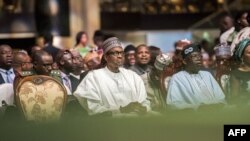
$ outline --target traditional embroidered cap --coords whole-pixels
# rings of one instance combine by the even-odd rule
[[[111,49],[115,47],[122,47],[122,45],[118,38],[116,37],[112,37],[107,39],[103,42],[102,46],[104,51],[104,55],[105,54]]]
[[[168,53],[164,53],[166,54],[161,54],[157,56],[155,61],[154,64],[155,68],[162,71],[164,68],[173,62],[172,57],[172,55]]]
[[[176,42],[175,46],[176,50],[183,50],[183,48],[187,45],[191,44],[191,41],[190,41],[186,39],[182,39],[184,40],[180,40]]]
[[[214,49],[215,51],[215,55],[218,57],[231,57],[231,51],[230,46],[225,43],[221,43],[221,44],[216,45]]]
[[[183,50],[182,53],[182,57],[185,58],[191,54],[191,53],[196,52],[200,52],[201,50],[201,46],[198,44],[188,44],[190,45],[186,45]]]
[[[245,48],[250,45],[250,39],[246,38],[247,39],[244,39],[237,44],[235,48],[234,54],[234,58],[238,61],[240,61],[244,52]]]

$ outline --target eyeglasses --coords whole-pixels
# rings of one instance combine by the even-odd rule
[[[53,66],[53,62],[52,64],[42,64],[42,66],[48,69],[49,68]]]
[[[107,55],[111,55],[116,56],[122,55],[123,56],[124,55],[124,51],[115,51],[113,52],[108,52]]]
[[[29,62],[13,62],[13,65],[17,65],[24,66],[29,65],[33,65],[33,63]]]
[[[24,62],[20,63],[22,66],[27,65],[34,65],[30,62]]]

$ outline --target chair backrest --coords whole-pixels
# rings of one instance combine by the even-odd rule
[[[66,89],[64,87],[60,82],[53,78],[48,76],[40,75],[35,75],[33,76],[28,76],[21,80],[17,85],[15,92],[15,98],[17,106],[19,107],[27,120],[38,121],[56,120],[60,118],[63,112],[66,103],[67,97]]]

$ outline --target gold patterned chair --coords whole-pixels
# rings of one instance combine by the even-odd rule
[[[28,76],[23,79],[18,83],[16,88],[15,91],[15,98],[17,106],[19,107],[27,120],[35,121],[39,121],[56,120],[60,118],[64,110],[67,98],[67,93],[65,88],[60,82],[53,78],[48,76],[40,75],[36,75],[32,76]]]

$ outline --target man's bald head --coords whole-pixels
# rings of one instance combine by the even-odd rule
[[[31,70],[32,69],[32,65],[30,56],[26,53],[21,51],[18,51],[18,52],[14,54],[13,61],[12,65],[14,69],[18,72]]]

